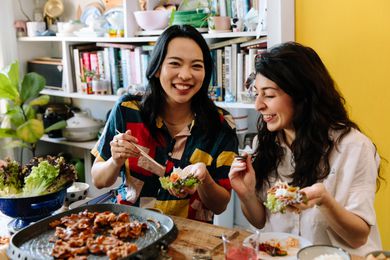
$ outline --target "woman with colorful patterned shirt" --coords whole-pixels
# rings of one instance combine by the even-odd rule
[[[231,186],[228,177],[229,169],[238,148],[238,142],[232,117],[225,111],[217,107],[208,97],[208,88],[212,72],[213,62],[207,44],[201,34],[190,25],[168,27],[159,38],[154,48],[146,74],[149,81],[147,93],[141,100],[129,95],[122,97],[116,104],[111,113],[103,133],[92,153],[97,157],[91,171],[94,184],[99,188],[111,186],[120,174],[124,179],[128,179],[119,191],[123,202],[143,207],[152,207],[160,209],[165,213],[203,221],[211,222],[214,214],[219,214],[224,211],[230,199]],[[167,190],[161,188],[158,176],[169,176],[174,168],[184,168],[188,166],[191,172],[200,182],[195,189]],[[134,143],[161,165],[160,166],[153,163],[140,153]]]

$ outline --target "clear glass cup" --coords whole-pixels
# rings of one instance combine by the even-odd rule
[[[241,242],[231,241],[228,240],[225,235],[222,235],[224,250],[225,260],[238,260],[236,259],[245,260],[257,260],[257,254],[256,250],[252,247],[244,246]]]

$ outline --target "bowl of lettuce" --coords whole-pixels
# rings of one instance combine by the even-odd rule
[[[64,157],[54,157],[49,156],[39,158],[35,157],[26,165],[20,166],[18,162],[7,159],[5,165],[0,168],[0,211],[4,214],[15,219],[8,226],[10,230],[16,231],[26,226],[30,223],[48,216],[63,205],[66,196],[67,188],[71,186],[76,177],[76,172],[73,165],[66,163]]]

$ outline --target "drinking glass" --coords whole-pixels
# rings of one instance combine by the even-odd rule
[[[241,242],[229,241],[226,237],[225,235],[222,235],[224,250],[225,260],[238,260],[236,259],[244,260],[257,260],[257,254],[256,250],[252,247],[244,246]]]

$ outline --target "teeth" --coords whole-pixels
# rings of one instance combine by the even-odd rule
[[[187,85],[176,84],[175,87],[180,90],[186,90],[190,88],[190,87],[191,86]]]
[[[270,114],[265,115],[264,113],[263,117],[265,120],[270,119],[274,116],[272,115],[268,115]]]

